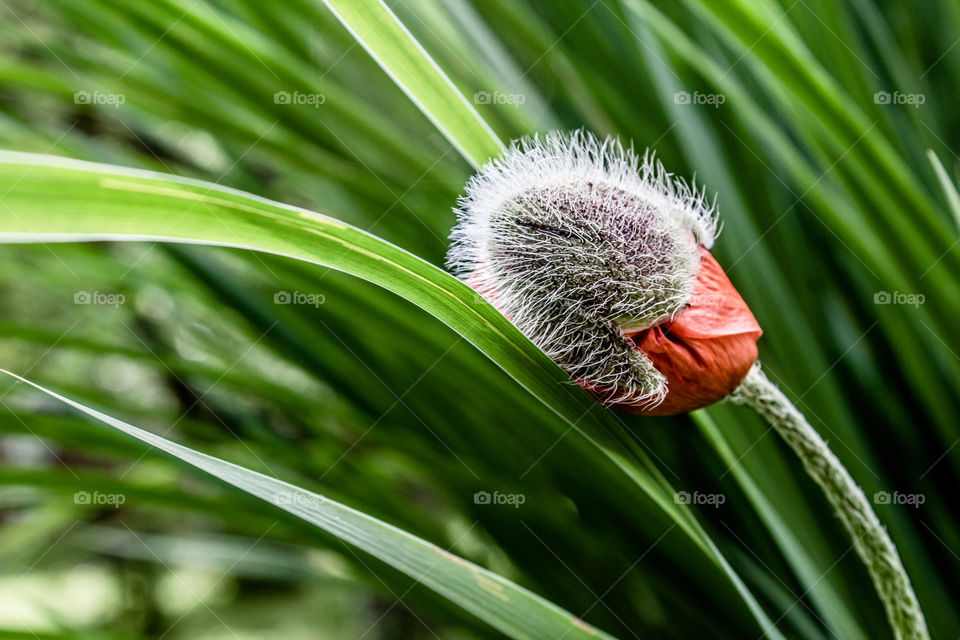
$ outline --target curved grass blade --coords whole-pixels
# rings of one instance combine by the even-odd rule
[[[128,435],[167,453],[262,500],[267,501],[374,556],[434,590],[513,638],[535,640],[547,638],[592,639],[614,638],[585,623],[559,607],[504,578],[389,524],[315,493],[178,444],[80,404],[4,369],[0,369],[4,373]]]
[[[804,585],[811,585],[805,593],[823,613],[825,626],[840,637],[863,639],[868,637],[847,608],[843,599],[832,584],[824,580],[823,571],[812,559],[808,550],[788,527],[768,497],[769,487],[761,488],[738,461],[735,454],[708,410],[700,410],[690,413],[691,417],[714,447],[765,524],[770,533],[776,540],[785,557]]]
[[[201,181],[150,172],[37,154],[3,151],[0,155],[0,184],[8,185],[0,203],[0,242],[154,241],[224,246],[276,254],[330,267],[375,283],[422,307],[466,338],[527,389],[566,420],[575,421],[596,406],[591,397],[570,382],[570,378],[497,311],[463,283],[441,269],[396,246],[331,217]]]
[[[347,29],[403,91],[474,167],[478,167],[504,149],[500,140],[442,70],[386,5],[380,0],[323,0]]]
[[[403,249],[328,216],[273,201],[219,185],[181,177],[38,154],[0,151],[0,185],[8,185],[0,203],[0,243],[99,241],[104,240],[169,242],[231,247],[279,255],[333,268],[373,282],[423,308],[460,334],[563,420],[568,428],[586,438],[609,461],[615,465],[683,530],[689,538],[728,579],[764,632],[773,639],[782,637],[748,588],[732,568],[686,505],[676,504],[674,490],[646,454],[635,450],[630,461],[601,444],[595,437],[618,433],[621,426],[508,320],[461,281]]]
[[[958,228],[960,228],[960,194],[938,157],[932,150],[927,150],[927,156],[932,165],[943,190]]]

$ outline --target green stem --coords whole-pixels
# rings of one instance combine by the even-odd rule
[[[751,370],[744,381],[731,397],[733,401],[749,405],[766,419],[800,458],[807,472],[820,486],[835,509],[852,539],[858,554],[866,566],[886,610],[887,615],[897,640],[929,640],[929,634],[921,608],[895,546],[884,527],[879,521],[863,491],[824,441],[802,414],[756,364]]]

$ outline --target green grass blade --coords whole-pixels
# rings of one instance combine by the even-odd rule
[[[928,150],[927,155],[936,173],[948,202],[958,228],[960,228],[960,194],[937,156],[932,150]]]
[[[508,320],[463,283],[437,267],[400,248],[334,218],[211,183],[157,173],[43,155],[5,151],[0,153],[0,185],[7,186],[0,209],[0,242],[14,243],[113,240],[170,242],[224,246],[276,254],[336,269],[373,282],[421,307],[462,335],[575,431],[584,436],[677,524],[713,565],[724,573],[761,628],[772,638],[781,637],[768,616],[687,507],[674,502],[675,491],[643,452],[634,452],[634,460],[625,460],[594,439],[618,430],[621,426]]]
[[[502,577],[393,526],[323,496],[178,444],[80,404],[8,371],[0,369],[5,373],[113,428],[182,460],[203,471],[263,500],[271,503],[380,559],[448,598],[509,636],[520,639],[563,638],[579,639],[612,637],[590,626],[548,601]]]
[[[566,419],[577,420],[595,405],[590,397],[569,381],[569,377],[489,304],[453,276],[398,247],[333,218],[209,183],[155,173],[35,154],[0,152],[0,184],[8,185],[0,212],[0,242],[67,242],[105,240],[176,242],[225,246],[277,254],[325,266],[374,282],[427,310],[454,329],[505,369],[510,375]],[[51,199],[51,185],[58,185],[63,198]]]
[[[386,5],[380,0],[323,0],[343,24],[384,70],[469,162],[478,167],[503,150],[503,145],[492,130],[436,63]]]
[[[845,638],[864,638],[869,637],[857,624],[845,607],[842,599],[829,582],[823,580],[823,572],[811,558],[807,548],[788,527],[767,495],[768,488],[759,486],[737,459],[716,422],[707,410],[692,412],[691,417],[715,448],[766,526],[772,536],[776,538],[780,549],[804,584],[811,585],[806,594],[822,609],[832,631]]]

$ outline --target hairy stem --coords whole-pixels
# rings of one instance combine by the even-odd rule
[[[808,473],[823,490],[836,511],[852,539],[857,552],[867,568],[885,609],[896,638],[900,640],[929,640],[929,634],[920,606],[895,546],[884,527],[880,522],[863,491],[817,432],[810,425],[802,414],[756,364],[751,370],[744,381],[731,397],[734,401],[749,405],[765,418],[798,455]]]

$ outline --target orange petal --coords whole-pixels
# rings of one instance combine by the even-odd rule
[[[701,264],[689,306],[672,319],[654,327],[626,334],[667,379],[668,393],[664,401],[655,407],[643,408],[627,405],[616,405],[617,409],[649,415],[670,415],[691,411],[711,404],[729,395],[742,382],[758,355],[756,343],[763,332],[746,304],[710,252],[701,247]]]

